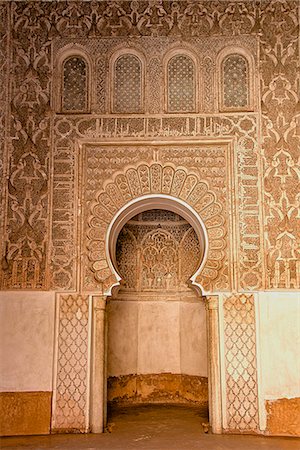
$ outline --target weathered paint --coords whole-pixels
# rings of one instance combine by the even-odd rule
[[[300,398],[282,398],[277,400],[270,400],[266,401],[267,419],[267,432],[272,435],[296,436],[300,436]]]
[[[208,406],[208,381],[206,377],[194,376],[180,374],[163,373],[159,374],[127,375],[116,377],[109,377],[108,382],[108,402],[123,404],[140,403],[172,403],[195,404],[204,406]]]
[[[0,394],[0,436],[21,435],[49,434],[50,432],[51,406],[52,392],[6,392]]]

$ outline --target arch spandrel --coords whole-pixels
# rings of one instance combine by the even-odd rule
[[[87,251],[91,269],[95,279],[102,287],[104,293],[110,293],[113,286],[119,284],[120,278],[114,266],[110,241],[112,227],[117,235],[120,231],[113,224],[120,219],[120,211],[123,211],[122,220],[129,220],[136,212],[132,205],[138,205],[147,197],[153,199],[157,198],[164,199],[162,209],[168,209],[167,205],[169,201],[170,210],[178,208],[178,212],[185,209],[190,210],[195,222],[202,223],[203,231],[200,237],[205,247],[205,262],[203,258],[200,268],[191,279],[192,283],[200,285],[202,291],[209,292],[214,290],[214,286],[220,275],[224,264],[224,249],[228,248],[226,225],[223,208],[218,202],[216,194],[211,190],[206,180],[200,180],[199,176],[183,167],[175,167],[171,164],[149,163],[144,162],[134,166],[127,167],[122,173],[118,172],[105,182],[102,190],[98,192],[90,210]],[[131,217],[126,212],[127,206],[132,208]],[[144,209],[151,209],[154,204],[147,206],[146,201]],[[115,241],[118,236],[114,236]]]

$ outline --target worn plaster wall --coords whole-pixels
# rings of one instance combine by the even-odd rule
[[[0,355],[0,433],[4,435],[9,434],[16,434],[49,433],[50,427],[53,367],[55,294],[48,292],[24,292],[0,292],[0,340],[1,344]]]
[[[260,354],[261,372],[261,392],[262,400],[266,409],[266,430],[271,433],[287,435],[292,434],[300,435],[300,360],[299,356],[300,342],[300,293],[282,292],[261,292],[258,297]]]
[[[171,402],[180,401],[207,402],[207,352],[206,329],[206,314],[204,303],[199,299],[191,297],[189,301],[166,301],[155,299],[148,301],[142,301],[114,300],[110,301],[108,309],[108,365],[109,387],[108,396],[110,401],[137,401],[152,402],[167,401]],[[192,390],[187,396],[184,392],[191,380],[194,384],[202,387]],[[143,389],[143,384],[137,375],[143,375],[144,383],[152,385],[151,390]],[[185,375],[185,388],[183,388],[181,375]],[[202,388],[206,393],[199,394]]]

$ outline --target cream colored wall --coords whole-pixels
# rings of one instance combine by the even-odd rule
[[[5,392],[30,391],[52,391],[54,319],[55,299],[54,293],[42,292],[18,291],[20,292],[0,292],[0,350],[1,354],[0,363],[0,391]]]
[[[269,400],[274,399],[300,397],[300,292],[260,292],[258,296],[259,328],[259,355],[261,367],[261,394],[264,399]]]
[[[134,374],[181,373],[190,375],[207,376],[207,366],[206,313],[204,304],[200,299],[194,302],[174,301],[137,301],[111,300],[108,309],[108,376],[115,376]]]

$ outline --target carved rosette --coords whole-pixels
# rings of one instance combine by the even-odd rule
[[[103,285],[103,290],[106,291],[117,281],[108,266],[107,256],[105,252],[105,238],[109,224],[118,210],[132,200],[148,194],[163,194],[183,200],[195,210],[202,220],[207,230],[209,250],[206,263],[197,280],[205,290],[213,290],[214,284],[218,278],[224,260],[225,250],[228,246],[223,207],[216,201],[216,195],[210,188],[207,182],[199,179],[197,175],[190,173],[184,168],[176,168],[169,164],[164,165],[157,163],[150,164],[145,162],[135,167],[129,167],[123,172],[119,172],[106,182],[104,189],[97,193],[96,199],[91,206],[88,233],[88,256],[91,269],[97,282]]]

